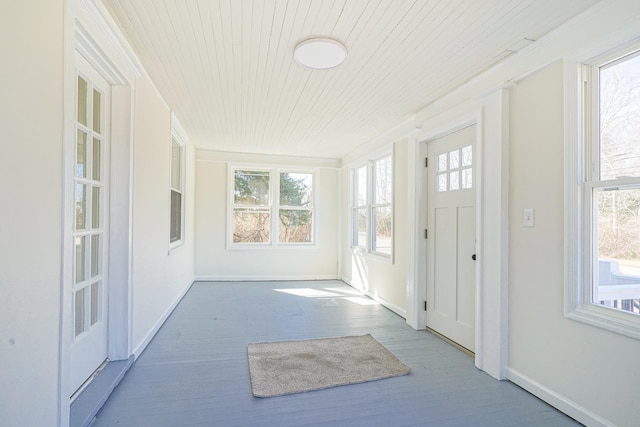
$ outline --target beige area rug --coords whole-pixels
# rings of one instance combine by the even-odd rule
[[[408,374],[410,369],[388,350],[368,334],[363,336],[355,336],[297,341],[286,341],[248,344],[248,357],[250,376],[253,395],[257,397],[270,397],[315,390],[349,384],[359,383]]]

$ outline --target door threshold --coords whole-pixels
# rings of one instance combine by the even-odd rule
[[[447,337],[432,329],[426,326],[426,330],[430,333],[436,336],[442,340],[453,346],[471,357],[475,357],[475,353],[472,351],[454,341]]]
[[[106,402],[112,392],[122,379],[135,360],[133,355],[129,359],[118,361],[106,361],[92,376],[74,395],[74,399],[71,403],[70,410],[70,427],[85,427],[90,425],[93,421],[98,412]]]

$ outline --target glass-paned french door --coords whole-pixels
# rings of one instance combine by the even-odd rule
[[[101,75],[82,58],[77,57],[78,68],[75,81],[76,105],[72,168],[69,172],[73,177],[73,207],[71,204],[73,250],[71,255],[73,263],[70,281],[70,309],[68,315],[72,329],[71,366],[71,385],[75,391],[85,382],[107,357],[108,344],[107,311],[108,267],[109,179],[110,86]]]
[[[102,132],[102,93],[97,89],[82,75],[77,76],[77,88],[78,98],[77,103],[75,180],[75,200],[74,245],[75,250],[73,296],[74,316],[74,336],[77,337],[86,332],[101,319],[102,294],[103,266],[105,230],[104,225],[105,185],[103,169],[105,142]]]

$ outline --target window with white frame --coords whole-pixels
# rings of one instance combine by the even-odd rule
[[[360,248],[364,251],[390,257],[392,253],[393,241],[393,175],[392,156],[388,155],[378,159],[369,161],[364,165],[352,170],[352,246]]]
[[[179,244],[183,239],[184,221],[184,166],[185,162],[184,147],[176,138],[172,138],[171,146],[170,185],[170,244],[173,245]]]
[[[253,245],[264,246],[307,244],[314,244],[314,173],[271,168],[232,167],[230,181],[233,185],[230,216],[231,220],[231,244],[239,246]]]
[[[580,66],[583,111],[582,138],[576,138],[581,146],[575,150],[574,166],[580,179],[576,188],[570,189],[575,196],[577,212],[573,225],[579,236],[571,241],[577,258],[575,274],[569,276],[568,316],[615,331],[640,338],[640,45],[634,50],[619,51]]]

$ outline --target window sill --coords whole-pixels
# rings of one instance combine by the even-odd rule
[[[352,254],[362,257],[369,258],[376,261],[389,264],[393,264],[393,254],[386,254],[378,252],[367,252],[365,248],[359,247],[352,247]]]
[[[567,318],[591,325],[596,327],[620,334],[631,338],[640,339],[640,316],[613,309],[606,308],[591,304],[585,304],[570,311],[565,314]]]
[[[183,238],[182,240],[177,241],[169,244],[168,251],[168,255],[171,255],[172,252],[181,247],[184,246],[185,242]]]

